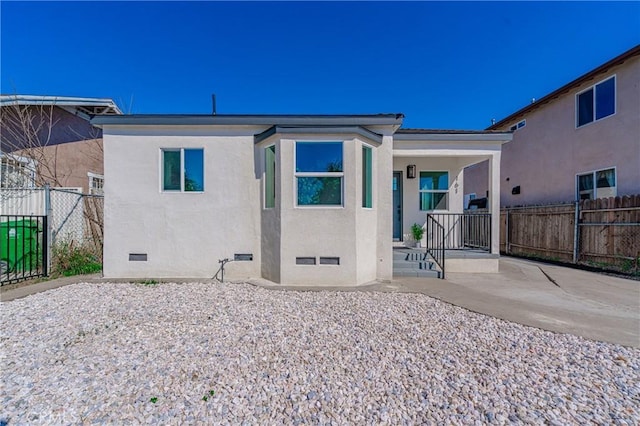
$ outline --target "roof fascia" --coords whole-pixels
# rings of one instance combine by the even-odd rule
[[[255,144],[258,144],[277,134],[312,134],[316,135],[337,134],[353,134],[361,136],[378,145],[382,144],[383,136],[360,126],[330,126],[300,127],[273,126],[263,132],[256,135],[254,139]]]
[[[511,141],[514,133],[508,132],[502,133],[462,133],[458,134],[444,133],[397,133],[393,136],[395,141],[440,141],[463,142],[491,142],[491,141],[504,143]]]
[[[143,115],[97,116],[93,118],[92,123],[97,126],[108,125],[241,125],[310,126],[355,126],[378,125],[401,125],[404,117],[402,114],[381,114],[377,115]]]
[[[606,73],[612,68],[621,65],[630,59],[635,56],[640,55],[640,44],[616,57],[592,70],[532,103],[520,109],[494,124],[488,127],[487,130],[496,130],[514,121],[521,116],[550,102],[581,85],[585,82],[593,79],[600,74]]]

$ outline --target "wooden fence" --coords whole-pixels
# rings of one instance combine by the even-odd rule
[[[500,232],[500,248],[503,253],[599,267],[634,274],[640,274],[640,195],[594,199],[574,203],[543,206],[526,206],[501,209]]]

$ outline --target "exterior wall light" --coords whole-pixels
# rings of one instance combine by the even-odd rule
[[[412,179],[416,178],[416,165],[408,165],[407,168],[407,177],[408,179]]]

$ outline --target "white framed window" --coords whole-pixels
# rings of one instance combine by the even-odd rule
[[[204,150],[201,148],[193,149],[181,148],[161,149],[161,187],[163,192],[204,192]]]
[[[616,113],[616,76],[614,75],[590,87],[576,95],[576,126],[577,128],[612,115]]]
[[[265,185],[264,192],[265,196],[264,203],[265,208],[275,208],[276,192],[276,151],[275,144],[264,148],[265,160]]]
[[[523,119],[516,124],[510,127],[510,131],[515,131],[520,129],[526,126],[526,119]]]
[[[89,190],[89,194],[96,195],[103,195],[104,181],[104,176],[99,174],[91,173],[93,172],[88,172],[88,176],[89,182],[88,186]]]
[[[419,177],[419,207],[421,211],[444,210],[448,210],[448,194],[449,182],[448,171],[421,171]]]
[[[617,183],[616,168],[615,167],[579,174],[578,173],[576,180],[577,198],[578,200],[603,198],[613,197],[617,196]]]
[[[343,141],[319,141],[305,142],[297,141],[295,145],[295,156],[296,206],[343,206],[343,181],[344,177],[343,164]]]
[[[0,153],[0,188],[31,188],[35,186],[36,170],[36,162],[32,159],[11,154]]]

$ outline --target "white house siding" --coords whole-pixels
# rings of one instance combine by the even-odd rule
[[[218,259],[233,258],[234,253],[253,253],[253,261],[229,263],[226,268],[226,278],[260,277],[260,181],[256,174],[253,160],[255,128],[139,126],[104,126],[105,153],[105,211],[104,274],[105,278],[180,277],[211,277],[219,267]],[[161,148],[204,148],[204,193],[170,193],[161,191]],[[147,253],[148,261],[129,261],[129,253]]]

